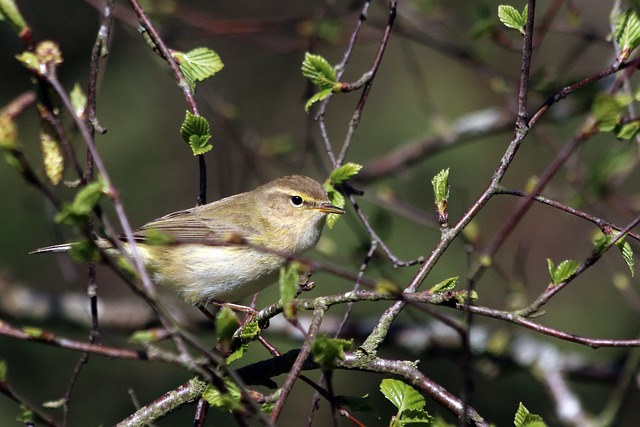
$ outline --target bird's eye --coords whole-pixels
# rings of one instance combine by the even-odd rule
[[[303,203],[303,198],[297,195],[292,195],[290,198],[291,203],[295,206],[298,207],[302,205]]]

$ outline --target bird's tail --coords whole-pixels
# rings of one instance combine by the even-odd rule
[[[30,252],[29,254],[50,253],[60,253],[67,252],[71,249],[72,245],[73,244],[67,243],[63,244],[55,245],[41,248],[35,250]]]

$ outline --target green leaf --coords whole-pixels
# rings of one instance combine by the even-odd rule
[[[401,417],[400,422],[402,426],[410,424],[430,424],[435,419],[430,415],[423,409],[408,409],[403,412]]]
[[[340,339],[327,337],[326,335],[320,335],[313,341],[311,348],[311,352],[313,355],[313,361],[321,365],[324,370],[328,370],[334,367],[336,361],[344,359],[344,352],[350,350],[353,345],[353,340]]]
[[[246,323],[242,326],[240,333],[240,338],[244,341],[252,341],[260,334],[261,330],[257,321],[253,320]]]
[[[335,189],[334,185],[327,180],[324,184],[325,192],[326,190],[330,203],[333,205],[342,208],[344,208],[346,201],[344,197],[340,192]],[[331,230],[341,215],[332,213],[327,215],[326,223]]]
[[[333,89],[336,84],[338,83],[335,71],[333,68],[322,56],[311,54],[307,52],[303,61],[302,68],[301,68],[303,76],[308,79],[322,90],[327,89]]]
[[[279,281],[280,297],[283,307],[283,313],[286,318],[293,318],[295,315],[295,310],[292,304],[293,299],[295,298],[298,292],[299,272],[299,264],[292,261],[289,265],[280,267],[280,276]]]
[[[514,423],[516,427],[546,427],[546,424],[540,416],[530,413],[520,401],[519,407],[515,415]]]
[[[428,292],[433,293],[448,291],[453,290],[457,284],[459,277],[460,276],[455,276],[446,279],[430,288]]]
[[[317,102],[321,101],[325,99],[331,95],[332,91],[331,89],[323,89],[317,93],[312,96],[305,104],[304,110],[308,113],[311,106]]]
[[[425,399],[419,392],[412,387],[399,380],[391,379],[383,379],[380,386],[380,389],[384,396],[396,406],[400,414],[409,409],[419,410],[424,408],[425,404]]]
[[[30,409],[21,406],[21,413],[16,419],[16,421],[24,424],[25,425],[35,425],[35,421],[36,419],[33,413]]]
[[[136,331],[128,337],[128,342],[136,344],[146,344],[155,343],[166,336],[166,332],[162,329],[154,328],[155,329],[142,330]]]
[[[227,393],[222,393],[212,385],[208,385],[202,395],[202,396],[211,406],[221,408],[222,410],[233,411],[241,411],[244,407],[241,401],[241,395],[240,390],[236,384],[228,380],[225,380],[225,385],[227,389]]]
[[[551,259],[547,259],[549,272],[551,277],[552,284],[555,285],[559,284],[565,281],[569,278],[576,273],[580,265],[577,261],[571,260],[565,260],[560,263],[556,268]]]
[[[360,164],[354,163],[349,162],[333,170],[330,175],[329,180],[334,185],[343,183],[345,182],[354,176],[364,167]]]
[[[335,206],[342,208],[344,208],[346,201],[344,197],[334,186],[345,182],[357,174],[362,169],[362,165],[349,162],[333,170],[328,179],[324,182],[324,187],[327,192],[330,202]],[[327,218],[327,225],[331,229],[340,216],[339,214],[329,214]]]
[[[100,252],[98,248],[93,241],[86,240],[74,243],[70,247],[69,253],[72,260],[76,262],[83,263],[98,262],[101,257]]]
[[[449,169],[445,169],[440,171],[431,181],[434,193],[437,216],[440,224],[446,224],[448,215],[447,209],[450,187],[448,182],[449,174]]]
[[[36,47],[34,52],[26,51],[16,56],[16,58],[27,68],[40,76],[44,76],[60,64],[62,63],[63,59],[58,44],[52,41],[46,40],[39,43]]]
[[[77,193],[72,203],[65,203],[62,208],[61,212],[58,213],[55,218],[56,222],[60,222],[71,225],[80,223],[86,220],[89,215],[97,204],[102,196],[106,193],[106,186],[102,180],[97,180],[86,185]]]
[[[229,356],[227,356],[225,360],[227,365],[229,365],[235,361],[241,359],[245,352],[248,348],[248,344],[242,344],[236,348]]]
[[[626,111],[626,107],[633,101],[633,97],[629,95],[618,95],[600,94],[596,96],[592,106],[592,113],[597,121],[598,123],[598,129],[602,132],[606,132],[614,130],[616,126],[619,122],[622,116]]]
[[[456,293],[456,299],[460,304],[464,304],[468,302],[474,302],[478,300],[479,298],[477,291],[473,290],[469,293],[467,290],[463,290]]]
[[[0,0],[0,21],[6,21],[11,25],[18,35],[25,29],[26,29],[27,25],[25,21],[17,7],[14,0]]]
[[[257,321],[253,320],[246,323],[240,328],[239,336],[241,343],[226,359],[227,364],[231,364],[234,360],[239,360],[249,348],[249,343],[254,340],[258,337],[261,331]]]
[[[39,74],[44,74],[45,70],[39,60],[38,56],[34,53],[30,51],[25,51],[20,54],[16,55],[16,59],[24,66],[28,69],[35,72]]]
[[[629,140],[635,137],[640,129],[640,121],[631,121],[633,122],[626,123],[616,128],[616,137],[623,140]]]
[[[189,144],[191,147],[194,155],[198,155],[203,154],[211,150],[214,147],[210,144],[208,142],[211,137],[210,135],[200,136],[192,135],[189,139]]]
[[[175,57],[182,72],[188,82],[192,92],[195,90],[195,82],[204,80],[214,75],[222,69],[224,65],[217,53],[210,49],[205,47],[199,47],[186,53],[180,52],[173,52],[173,56]]]
[[[210,130],[210,126],[207,120],[203,117],[187,111],[185,118],[181,126],[180,132],[183,139],[186,142],[190,145],[194,155],[204,154],[214,148],[208,142],[211,137]]]
[[[2,360],[0,360],[0,382],[4,382],[6,381],[7,373],[8,369],[6,361]]]
[[[521,13],[512,6],[508,5],[498,5],[498,16],[500,20],[506,27],[518,30],[523,36],[525,33],[525,28],[527,19],[528,9],[528,5],[525,5],[523,12]]]
[[[216,320],[215,324],[216,334],[218,340],[230,340],[240,325],[240,321],[234,311],[227,307],[221,308],[216,315]]]
[[[631,276],[634,277],[634,266],[633,251],[630,244],[623,238],[615,242],[620,251],[622,255],[625,262],[629,268],[631,273]]]
[[[337,79],[335,71],[331,65],[320,55],[314,55],[307,52],[303,61],[302,68],[301,68],[303,76],[319,87],[320,91],[311,97],[305,104],[305,112],[308,112],[310,107],[317,102],[326,99],[333,92],[339,90],[340,85]]]
[[[340,403],[345,405],[349,407],[352,412],[358,412],[372,414],[377,414],[376,409],[371,402],[370,396],[367,394],[361,397],[349,396],[340,396]]]
[[[629,8],[628,10],[619,15],[614,32],[614,37],[617,43],[621,48],[623,50],[633,51],[640,43],[640,19],[633,9]]]
[[[29,336],[33,338],[39,339],[44,337],[45,335],[45,331],[39,328],[33,327],[27,327],[22,327],[22,331]]]

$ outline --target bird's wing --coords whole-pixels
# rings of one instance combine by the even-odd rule
[[[244,238],[249,238],[252,232],[247,233],[246,228],[240,229],[235,222],[215,217],[203,217],[198,207],[172,213],[150,222],[134,232],[134,237],[137,241],[146,242],[156,238],[166,237],[169,243],[199,243],[209,245],[223,245],[240,236]]]

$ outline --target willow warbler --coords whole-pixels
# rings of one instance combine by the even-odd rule
[[[150,222],[134,232],[138,252],[154,283],[173,288],[190,303],[202,305],[212,301],[232,302],[254,293],[276,281],[279,267],[286,261],[283,257],[302,253],[315,246],[319,239],[327,214],[343,214],[344,210],[331,204],[322,185],[309,177],[295,175],[278,178],[251,191],[235,195],[201,206],[172,213]],[[56,252],[67,252],[73,244],[63,244],[39,249],[31,253]],[[108,241],[101,239],[96,243],[108,251],[114,251]],[[166,236],[166,243],[156,245],[152,242],[157,235]],[[131,254],[131,247],[124,242],[124,250]]]

